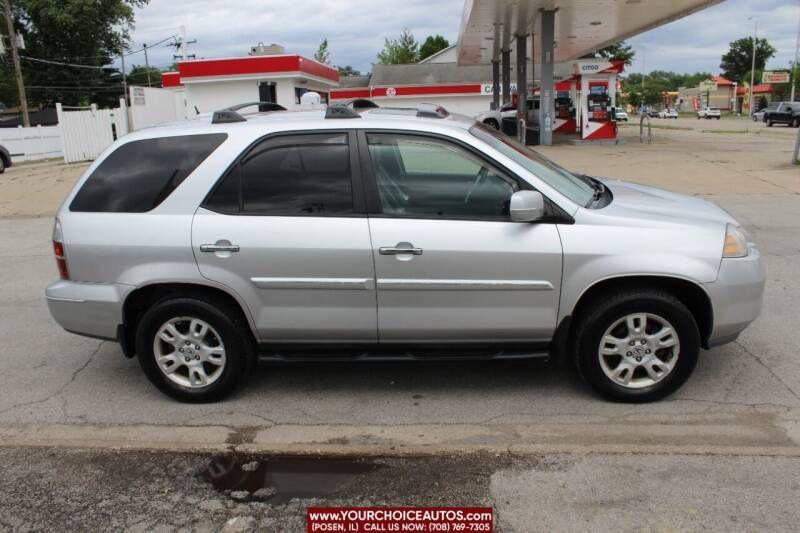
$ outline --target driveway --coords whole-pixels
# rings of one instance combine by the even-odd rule
[[[795,308],[800,294],[800,170],[787,162],[795,130],[767,127],[744,120],[700,121],[661,121],[681,129],[655,129],[655,144],[639,144],[637,127],[622,126],[623,145],[541,147],[544,153],[575,170],[651,184],[686,193],[705,195],[732,212],[752,232],[765,258],[768,276],[764,314],[737,342],[702,353],[696,373],[682,389],[665,401],[648,405],[618,405],[599,400],[569,369],[524,363],[317,365],[261,367],[243,389],[223,404],[183,405],[165,398],[145,380],[136,360],[124,359],[117,344],[74,336],[61,330],[48,315],[42,289],[57,274],[50,247],[51,217],[65,193],[87,165],[21,165],[0,176],[0,207],[7,216],[0,219],[0,360],[5,370],[0,377],[0,444],[20,444],[225,449],[233,443],[241,449],[378,453],[494,450],[541,451],[602,450],[666,450],[796,454],[800,440],[800,320]],[[726,128],[711,134],[709,124]]]

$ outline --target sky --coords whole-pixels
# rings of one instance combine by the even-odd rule
[[[457,37],[464,0],[304,0],[300,2],[269,0],[151,0],[148,6],[136,10],[130,49],[139,49],[143,43],[152,44],[177,33],[182,24],[189,38],[198,41],[188,49],[199,58],[234,57],[247,55],[250,47],[260,42],[282,44],[289,53],[312,56],[323,37],[328,39],[332,65],[350,65],[363,72],[369,71],[386,37],[394,38],[405,28],[410,29],[420,43],[427,35],[441,34],[453,43]],[[759,38],[767,38],[779,53],[768,63],[767,68],[787,67],[794,57],[800,17],[800,0],[726,0],[720,4],[630,39],[638,55],[628,72],[667,70],[679,72],[707,71],[715,74],[719,72],[720,58],[731,41],[752,34],[754,23],[748,17],[757,16]],[[150,64],[159,67],[166,67],[172,63],[174,48],[162,45],[150,50]],[[143,54],[137,53],[126,59],[128,65],[144,63]]]

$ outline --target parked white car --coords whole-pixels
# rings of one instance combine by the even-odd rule
[[[676,109],[672,108],[668,108],[670,109],[666,109],[659,112],[659,118],[672,119],[676,119],[680,116],[679,115]]]
[[[708,119],[721,119],[721,111],[717,108],[703,108],[697,112],[697,118],[699,119],[703,118]]]
[[[618,108],[617,108],[615,112],[615,120],[618,122],[627,122],[629,121],[629,117],[627,113],[624,109]]]

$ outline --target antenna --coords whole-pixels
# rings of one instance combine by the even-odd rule
[[[176,52],[173,56],[173,59],[180,61],[191,59],[195,59],[197,55],[188,53],[188,44],[196,44],[196,39],[191,40],[187,40],[186,27],[182,25],[180,28],[180,35],[175,38],[175,42],[171,45],[176,47]]]

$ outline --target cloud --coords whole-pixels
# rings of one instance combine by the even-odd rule
[[[301,2],[266,0],[241,0],[226,2],[215,0],[152,0],[149,5],[136,11],[136,21],[131,48],[140,47],[142,42],[154,42],[178,31],[179,26],[184,25],[190,39],[198,40],[189,50],[199,57],[243,56],[258,42],[282,44],[290,52],[311,56],[323,38],[328,38],[332,64],[349,65],[367,72],[387,37],[395,37],[407,26],[421,42],[427,35],[439,33],[453,42],[457,37],[463,0],[437,0],[434,8],[429,0],[405,0],[401,2],[345,0],[305,0]],[[173,49],[164,47],[152,50],[151,63],[160,66],[171,65]],[[143,58],[135,57],[134,61],[141,63]]]
[[[299,2],[272,0],[151,0],[150,4],[136,11],[136,25],[132,32],[131,48],[139,48],[143,42],[153,43],[178,32],[181,25],[185,26],[189,38],[198,40],[189,50],[199,57],[225,57],[246,55],[250,47],[260,42],[283,44],[287,51],[312,56],[322,38],[327,36],[333,64],[350,65],[362,71],[369,71],[386,37],[395,37],[407,26],[420,42],[429,34],[442,34],[453,43],[457,37],[464,0],[368,0],[306,0]],[[727,50],[729,42],[752,33],[753,23],[746,18],[756,14],[759,22],[759,36],[767,38],[779,51],[768,67],[786,67],[794,56],[800,6],[800,0],[729,0],[629,40],[639,54],[629,71],[640,71],[643,63],[648,71],[657,69],[690,72],[701,70],[717,73],[721,55]],[[173,48],[161,46],[150,51],[150,63],[165,68],[172,63]],[[143,54],[136,54],[127,61],[136,65],[144,62]]]
[[[758,21],[758,39],[766,38],[777,50],[777,54],[768,63],[767,68],[786,68],[794,57],[800,10],[800,0],[730,0],[646,33],[629,40],[637,52],[637,57],[629,71],[636,72],[656,70],[671,70],[681,72],[707,71],[717,74],[722,55],[728,50],[730,42],[743,37],[752,36],[755,21],[747,19],[754,15]]]

